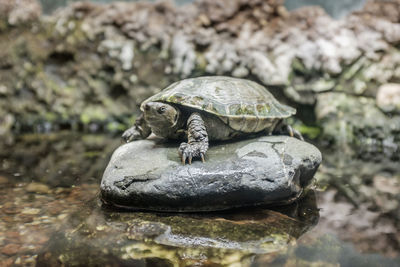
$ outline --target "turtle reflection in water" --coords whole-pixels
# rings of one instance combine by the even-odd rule
[[[187,79],[174,83],[159,93],[145,100],[140,107],[143,113],[137,120],[133,126],[124,132],[123,137],[127,142],[139,139],[145,139],[152,133],[160,137],[171,139],[183,139],[187,138],[188,142],[181,143],[179,150],[183,165],[187,159],[190,165],[193,158],[198,157],[204,162],[209,140],[228,140],[258,133],[264,132],[268,134],[285,132],[302,140],[301,134],[289,126],[283,123],[283,119],[295,114],[297,110],[278,102],[266,88],[252,81],[235,78],[219,76],[212,76]]]

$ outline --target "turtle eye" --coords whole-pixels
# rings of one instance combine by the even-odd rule
[[[164,113],[166,109],[165,106],[161,106],[157,111],[159,114],[163,114]]]

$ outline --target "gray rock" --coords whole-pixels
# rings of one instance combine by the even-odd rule
[[[119,207],[148,210],[173,211],[181,212],[223,210],[237,207],[272,204],[285,204],[290,203],[299,198],[305,189],[310,183],[322,159],[320,151],[312,145],[294,138],[283,136],[266,136],[248,140],[211,145],[206,158],[207,162],[195,161],[190,165],[183,166],[180,162],[177,150],[178,144],[163,143],[159,140],[142,140],[126,144],[118,148],[114,153],[105,171],[101,184],[101,197],[104,203]]]

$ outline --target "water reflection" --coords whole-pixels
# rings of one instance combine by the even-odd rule
[[[285,0],[284,4],[287,9],[290,10],[306,6],[320,6],[325,9],[326,12],[335,18],[340,18],[348,14],[353,11],[361,8],[365,4],[366,0],[339,0],[335,1],[317,0]],[[42,5],[44,13],[49,14],[55,10],[60,7],[66,6],[74,2],[81,1],[79,0],[39,0]],[[182,5],[194,2],[196,0],[174,0],[175,5]],[[122,1],[120,0],[91,0],[91,2],[102,3],[110,3],[118,1]],[[135,2],[142,1],[153,2],[156,0],[122,0],[126,2]]]
[[[345,16],[351,12],[361,8],[365,4],[366,0],[338,0],[334,1],[318,0],[285,0],[285,6],[290,10],[306,6],[320,6],[325,9],[326,12],[335,18],[340,18]]]
[[[44,13],[49,14],[55,10],[60,7],[66,6],[71,3],[80,1],[82,0],[39,0],[42,5]],[[144,0],[91,0],[91,2],[102,3],[110,3],[119,1],[130,2],[137,2],[142,1]],[[189,3],[191,3],[195,0],[174,0],[175,5],[183,5]],[[150,2],[155,2],[155,0],[146,0],[144,1]]]
[[[143,264],[150,264],[154,259],[168,266],[183,266],[197,264],[216,264],[221,265],[238,263],[244,265],[251,263],[253,256],[259,254],[268,255],[275,257],[285,252],[289,244],[293,242],[313,226],[318,220],[318,211],[316,207],[315,194],[311,191],[302,201],[287,207],[280,214],[279,210],[257,209],[221,213],[201,214],[182,214],[127,212],[101,209],[92,203],[72,214],[61,229],[52,235],[49,242],[38,257],[38,263],[53,262],[60,258],[63,264],[70,265],[78,263],[82,265],[90,265],[92,260],[86,256],[96,254],[96,264],[104,265],[113,263],[114,259],[119,259],[119,264],[128,264],[134,260],[139,260]],[[308,211],[306,217],[304,210]]]
[[[120,145],[122,141],[118,137],[114,138],[106,135],[82,134],[71,132],[62,132],[51,134],[28,134],[11,138],[6,142],[0,142],[0,160],[1,166],[0,171],[10,176],[14,176],[13,181],[21,181],[19,182],[33,181],[40,182],[52,187],[61,186],[66,187],[86,182],[97,182],[99,177],[101,177],[105,167],[113,150]]]
[[[112,210],[101,206],[98,199],[99,182],[112,151],[122,143],[118,137],[99,135],[88,135],[65,132],[60,134],[42,135],[28,135],[11,138],[0,144],[0,262],[4,265],[47,266],[74,265],[110,265],[114,266],[137,265],[145,266],[226,265],[238,263],[243,266],[319,265],[368,266],[398,266],[400,262],[398,255],[399,234],[398,227],[398,207],[399,177],[397,169],[381,162],[374,164],[355,160],[344,165],[342,161],[331,160],[326,152],[325,162],[317,174],[319,181],[335,179],[337,185],[330,183],[329,189],[324,192],[310,192],[300,201],[289,206],[267,209],[237,210],[232,212],[201,214],[137,213]],[[356,205],[350,201],[351,194],[358,196]]]

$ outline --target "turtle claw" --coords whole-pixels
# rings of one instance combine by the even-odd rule
[[[182,154],[181,159],[183,165],[187,164],[186,163],[186,155],[184,154]]]
[[[188,160],[189,165],[191,165],[193,157],[189,154],[188,156],[186,153],[183,153],[181,157],[181,161],[184,166],[186,164],[186,160]]]
[[[130,128],[123,133],[122,138],[126,141],[124,142],[128,143],[135,140],[142,139],[141,135],[137,128],[135,127],[131,127],[133,128]]]
[[[182,158],[182,163],[185,165],[187,159],[189,164],[193,163],[192,162],[193,158],[200,158],[204,164],[205,160],[204,158],[206,152],[208,148],[208,135],[205,126],[204,122],[201,117],[199,113],[193,113],[189,118],[187,122],[188,126],[188,130],[187,132],[188,138],[188,142],[181,142],[179,149],[179,153]]]
[[[301,133],[300,132],[289,125],[285,124],[283,121],[278,124],[273,132],[279,134],[283,134],[291,136],[289,137],[294,137],[302,141],[304,141],[304,139]]]
[[[202,162],[206,162],[204,158],[205,154],[202,150],[202,146],[200,142],[192,143],[189,144],[184,142],[180,145],[179,149],[179,153],[181,157],[182,164],[185,165],[186,163],[186,159],[190,166],[191,163],[192,165],[193,158],[201,157]]]
[[[285,126],[287,127],[287,130],[290,136],[290,137],[294,137],[300,139],[302,141],[304,141],[304,139],[301,133],[300,132],[289,125]]]
[[[205,160],[204,153],[200,153],[201,159],[204,164],[205,162]]]
[[[288,133],[290,137],[294,137],[294,133],[293,129],[290,125],[286,125],[286,128]]]
[[[304,138],[300,132],[295,129],[294,130],[294,137],[295,137],[301,140],[302,141],[304,141]]]

